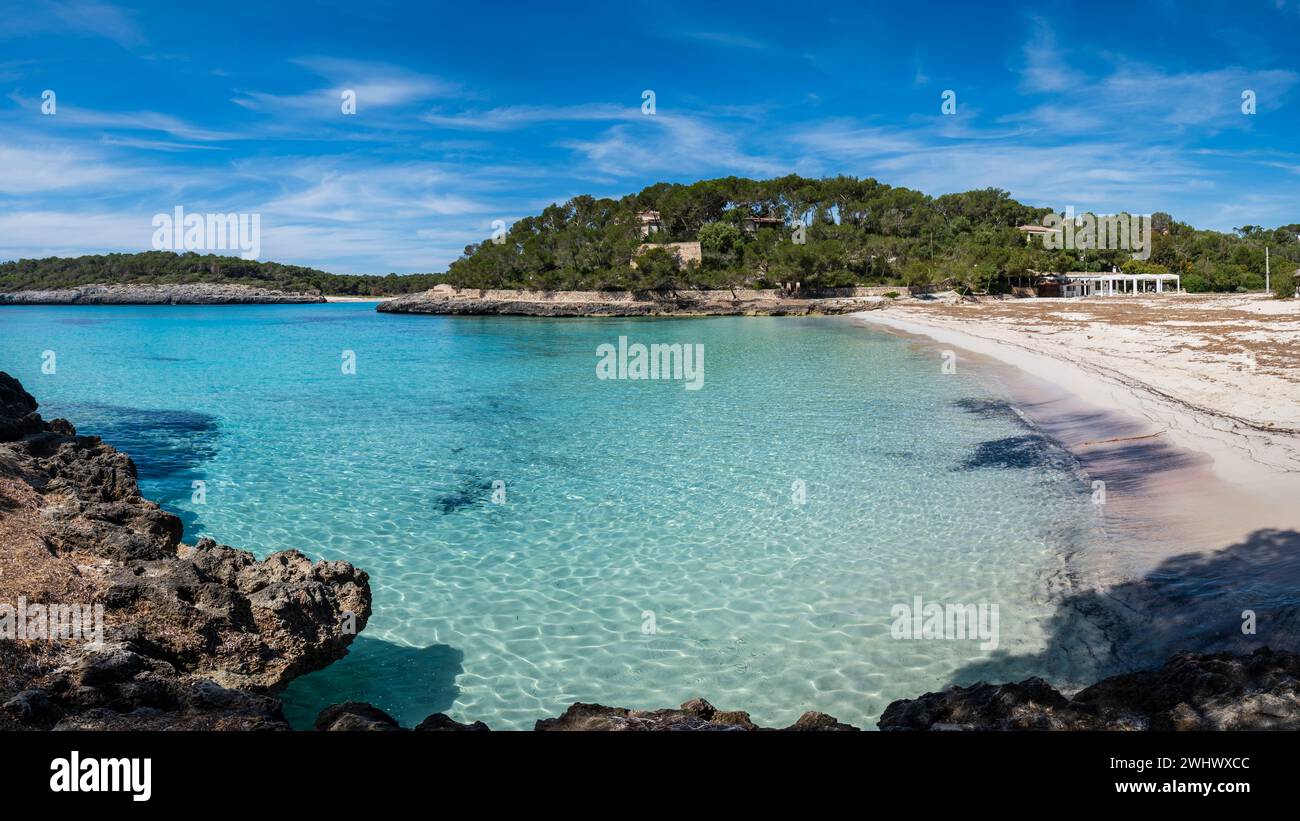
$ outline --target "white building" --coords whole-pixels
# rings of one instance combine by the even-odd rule
[[[1041,297],[1079,297],[1142,293],[1163,293],[1169,290],[1176,292],[1181,291],[1181,276],[1176,274],[1127,274],[1119,272],[1069,272],[1061,274],[1043,274],[1036,281],[1036,293]]]

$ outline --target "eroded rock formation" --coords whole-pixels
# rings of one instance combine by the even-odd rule
[[[982,684],[955,688],[889,704],[878,723],[885,730],[1300,730],[1300,654],[1260,649],[1249,655],[1179,653],[1170,658],[1161,668],[1117,675],[1101,681],[1068,698],[1041,679],[1033,678],[1014,684]]]
[[[459,289],[445,284],[427,291],[405,295],[380,303],[378,311],[388,313],[471,315],[520,315],[550,317],[604,316],[612,317],[635,316],[806,315],[839,314],[878,308],[886,301],[883,297],[848,294],[810,298],[798,297],[776,291],[756,291],[686,290],[658,293],[651,292],[539,291]],[[870,289],[841,289],[847,292]]]
[[[767,729],[755,725],[747,712],[718,710],[702,698],[686,701],[678,709],[636,710],[578,702],[572,705],[559,717],[540,720],[535,725],[535,731],[755,731]],[[350,702],[329,707],[320,714],[315,723],[319,731],[392,731],[402,729],[392,717],[368,703]],[[857,731],[855,727],[841,723],[826,714],[811,711],[803,714],[787,731]],[[414,730],[421,731],[488,731],[488,727],[481,722],[462,724],[438,712],[423,720]]]
[[[8,374],[0,373],[0,605],[7,606],[13,638],[0,639],[0,729],[288,729],[274,693],[296,676],[322,668],[342,656],[371,613],[368,574],[344,562],[313,562],[297,551],[282,551],[259,561],[251,553],[204,540],[193,546],[183,543],[180,519],[140,496],[132,459],[94,437],[78,436],[67,420],[42,421],[35,400]],[[102,608],[102,636],[92,640],[87,628],[71,639],[15,631],[17,609],[30,606]]]
[[[320,713],[315,722],[315,728],[320,731],[398,731],[403,730],[395,719],[382,710],[366,702],[346,702],[328,707]],[[415,727],[415,731],[458,732],[485,732],[490,729],[484,723],[462,724],[441,713],[437,713],[428,717]]]

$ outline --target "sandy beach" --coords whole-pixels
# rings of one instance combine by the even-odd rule
[[[1210,455],[1215,472],[1224,480],[1294,502],[1300,483],[1300,304],[1258,296],[1154,296],[1147,298],[1045,299],[947,303],[912,300],[859,316],[867,322],[925,336],[939,342],[995,358],[1067,390],[1094,405],[1138,417],[1173,444]]]
[[[905,300],[856,316],[870,325],[914,337],[922,344],[957,353],[957,366],[986,367],[1000,374],[1018,411],[1037,428],[1075,453],[1088,480],[1105,482],[1104,520],[1115,545],[1108,554],[1075,558],[1073,584],[1099,591],[1088,601],[1132,616],[1129,624],[1107,638],[1117,659],[1165,651],[1171,646],[1201,647],[1293,646],[1300,642],[1293,591],[1300,588],[1300,337],[1300,304],[1252,295],[1151,295],[1144,297],[962,301]],[[1268,613],[1269,626],[1256,635],[1240,635],[1241,610],[1254,607]]]

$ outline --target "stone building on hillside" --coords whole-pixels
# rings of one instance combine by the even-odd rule
[[[697,241],[689,242],[657,243],[648,243],[640,245],[636,252],[636,257],[653,248],[662,248],[675,258],[678,267],[682,267],[692,262],[699,264],[702,260],[702,252],[701,243]],[[635,256],[631,261],[631,267],[636,268]]]
[[[647,238],[652,234],[663,229],[663,224],[660,212],[652,210],[637,213],[639,237]]]

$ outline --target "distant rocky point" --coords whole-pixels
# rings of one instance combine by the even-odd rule
[[[240,284],[212,283],[192,283],[188,284],[92,284],[63,289],[43,290],[27,290],[0,294],[0,304],[57,305],[208,305],[243,304],[318,303],[327,301],[318,293],[285,292]]]
[[[547,291],[466,289],[443,284],[423,292],[396,297],[377,306],[379,312],[454,315],[517,315],[547,317],[706,316],[819,315],[844,314],[878,307],[886,300],[885,293],[897,294],[905,289],[883,287],[831,289],[812,294],[792,294],[777,290],[684,290],[649,292],[617,291]]]

